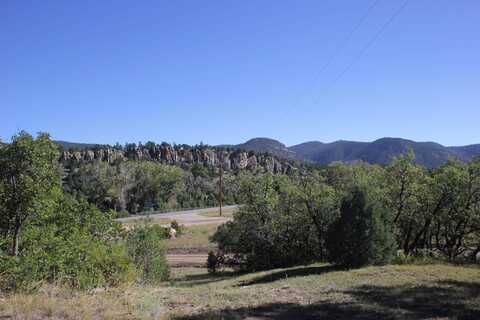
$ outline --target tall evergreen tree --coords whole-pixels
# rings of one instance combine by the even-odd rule
[[[375,196],[365,187],[359,187],[357,186],[343,199],[341,207],[341,216],[333,225],[329,231],[327,242],[327,246],[329,254],[329,260],[334,263],[346,267],[359,267],[372,264],[384,264],[389,262],[393,256],[395,251],[395,243],[390,213],[386,208],[382,206],[380,201],[375,201]]]

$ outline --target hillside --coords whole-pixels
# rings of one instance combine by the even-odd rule
[[[120,162],[128,160],[146,160],[159,162],[183,167],[195,164],[200,164],[206,167],[215,168],[222,166],[224,170],[231,171],[248,170],[254,172],[289,173],[294,167],[293,162],[287,157],[276,156],[266,152],[251,152],[243,151],[235,147],[225,148],[205,146],[171,145],[166,143],[139,145],[133,144],[118,148],[107,145],[93,145],[62,142],[63,151],[60,160],[65,168],[71,168],[74,164],[96,161],[102,161],[110,163]]]
[[[135,285],[84,292],[78,291],[72,293],[58,288],[46,287],[36,293],[14,294],[3,297],[4,304],[0,304],[0,317],[8,319],[165,319],[175,320],[226,319],[250,319],[254,320],[293,319],[451,319],[477,319],[480,315],[480,302],[478,296],[480,288],[478,267],[454,266],[440,264],[375,266],[351,270],[340,270],[325,264],[312,265],[247,274],[235,273],[229,270],[212,275],[204,268],[185,267],[172,269],[172,276],[169,282],[150,287]]]
[[[319,164],[327,164],[333,161],[348,161],[363,160],[372,163],[386,164],[390,162],[393,157],[406,152],[411,149],[415,152],[417,163],[430,167],[436,167],[447,161],[448,157],[454,157],[464,161],[469,161],[474,157],[480,155],[480,145],[474,145],[458,147],[446,147],[440,144],[432,142],[417,142],[410,140],[398,138],[382,138],[372,142],[337,141],[330,143],[310,142],[297,145],[288,148],[298,155]]]
[[[352,162],[362,160],[371,163],[386,164],[390,162],[392,158],[406,152],[411,149],[416,153],[416,162],[430,168],[436,167],[446,162],[450,156],[466,162],[476,156],[480,156],[480,144],[461,146],[446,146],[433,142],[420,142],[399,138],[386,137],[370,142],[362,142],[341,140],[329,143],[324,143],[317,141],[311,141],[288,147],[284,144],[276,140],[268,138],[254,138],[240,144],[232,145],[223,145],[211,148],[224,148],[254,152],[256,155],[267,153],[279,159],[306,161],[323,165],[336,161]],[[59,141],[55,141],[65,150],[73,149],[84,150],[97,148],[101,145]],[[246,159],[241,162],[246,164]]]
[[[67,142],[69,141],[55,140],[57,141],[53,141],[57,144],[64,150],[69,150],[71,149],[76,150],[80,150],[91,149],[102,145],[96,144],[85,143]]]
[[[280,158],[292,160],[297,159],[303,159],[297,153],[292,150],[288,148],[282,143],[276,140],[268,138],[253,138],[244,143],[231,146],[232,148],[245,150],[249,151],[253,151],[259,153],[268,153]]]

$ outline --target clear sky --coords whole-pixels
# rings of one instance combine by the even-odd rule
[[[386,136],[438,142],[447,145],[462,145],[480,142],[480,0],[410,0],[402,10],[403,0],[297,1],[161,1],[157,0],[141,1],[26,1],[5,0],[0,2],[0,136],[4,141],[21,128],[30,132],[47,131],[56,139],[100,143],[162,141],[193,144],[202,141],[209,144],[238,143],[257,136],[276,138],[288,145],[311,140],[327,142],[341,139],[367,141]]]

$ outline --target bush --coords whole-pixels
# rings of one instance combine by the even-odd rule
[[[114,286],[124,282],[132,281],[135,277],[135,269],[133,263],[127,254],[126,248],[120,240],[120,226],[107,215],[101,212],[97,208],[82,201],[77,201],[65,195],[53,214],[34,220],[25,228],[20,251],[18,257],[5,255],[1,257],[0,272],[3,276],[1,287],[6,290],[11,289],[34,290],[46,282],[54,283],[80,289],[86,289],[103,286]]]
[[[152,284],[167,280],[169,277],[170,271],[165,256],[163,244],[163,240],[168,238],[168,230],[158,225],[151,225],[147,220],[144,225],[136,226],[127,234],[127,243],[128,251],[141,275],[142,282]]]
[[[254,271],[291,266],[298,264],[311,262],[317,260],[320,253],[318,237],[309,217],[303,212],[296,196],[294,187],[286,176],[265,175],[258,177],[250,177],[242,182],[240,194],[243,199],[243,204],[234,215],[234,219],[218,227],[216,232],[210,240],[217,243],[220,251],[229,256],[228,262],[233,265],[239,265],[243,270]]]
[[[184,227],[183,227],[175,220],[174,219],[171,223],[170,227],[176,231],[177,232],[177,236],[181,235],[185,232]]]
[[[327,243],[329,258],[331,262],[344,267],[360,267],[365,265],[378,264],[385,264],[389,262],[393,259],[396,249],[393,232],[393,228],[390,218],[390,212],[382,206],[380,201],[375,201],[373,195],[366,188],[354,187],[352,191],[343,199],[341,207],[341,216],[331,227],[328,234]]]
[[[209,273],[216,273],[218,266],[218,262],[217,255],[212,251],[211,250],[208,254],[207,261],[207,268]]]

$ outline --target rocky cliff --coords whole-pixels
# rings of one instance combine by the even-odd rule
[[[121,149],[108,146],[101,146],[79,150],[63,150],[60,161],[65,167],[69,167],[72,163],[96,161],[105,161],[112,164],[116,162],[130,160],[141,160],[156,161],[171,165],[186,166],[193,164],[200,164],[209,167],[219,167],[222,165],[224,170],[231,171],[248,170],[254,172],[291,173],[294,168],[292,162],[286,160],[280,159],[268,154],[260,154],[253,152],[247,152],[240,150],[234,150],[222,148],[200,146],[196,147],[186,146],[174,146],[164,143],[163,144],[139,145],[131,145]]]

